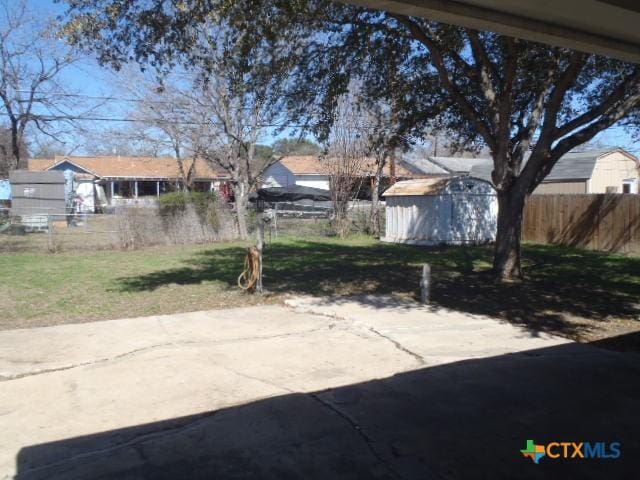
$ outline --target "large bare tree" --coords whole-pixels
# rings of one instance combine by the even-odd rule
[[[339,99],[336,109],[336,117],[328,137],[326,152],[321,158],[323,168],[329,179],[329,185],[333,207],[333,216],[332,220],[334,232],[341,237],[347,236],[350,232],[350,226],[349,209],[350,203],[358,194],[366,177],[368,168],[367,160],[368,146],[366,132],[367,126],[367,118],[361,114],[357,101],[353,92],[348,92]]]
[[[273,112],[263,100],[245,89],[233,78],[234,72],[221,70],[196,85],[190,97],[194,107],[192,111],[197,116],[192,120],[197,129],[194,135],[194,149],[197,155],[203,158],[215,167],[220,167],[230,174],[238,221],[239,234],[242,239],[248,237],[247,213],[249,193],[259,187],[259,182],[266,169],[278,160],[272,155],[262,155],[258,148],[258,144],[275,120]]]
[[[0,112],[8,126],[10,141],[0,154],[3,160],[0,169],[6,172],[14,169],[23,164],[28,128],[33,127],[41,134],[55,139],[60,130],[62,123],[74,121],[69,111],[71,104],[75,103],[61,80],[60,74],[78,59],[57,35],[59,28],[54,22],[42,20],[29,11],[27,2],[23,0],[0,0]]]
[[[155,144],[157,152],[169,154],[175,158],[180,176],[180,186],[188,191],[192,190],[196,165],[194,159],[198,145],[197,137],[204,129],[199,125],[198,104],[192,100],[197,97],[192,90],[193,82],[189,82],[189,87],[182,88],[176,83],[165,82],[161,86],[156,82],[143,80],[135,85],[133,93],[138,101],[135,109],[131,116],[136,122],[138,127],[132,134],[143,144],[151,145]]]

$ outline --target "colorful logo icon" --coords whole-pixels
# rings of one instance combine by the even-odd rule
[[[536,445],[533,440],[528,439],[526,445],[526,449],[520,450],[524,457],[530,457],[535,464],[538,464],[540,459],[546,455],[545,446],[543,445]]]
[[[540,445],[536,444],[530,439],[526,441],[526,448],[519,451],[526,458],[530,458],[537,465],[541,458],[546,456],[550,459],[618,459],[621,455],[621,446],[620,442],[571,442],[567,441],[559,442],[556,441]]]

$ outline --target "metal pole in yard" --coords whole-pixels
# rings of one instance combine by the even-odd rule
[[[257,215],[257,223],[258,221],[257,230],[257,247],[259,254],[259,273],[256,288],[258,292],[262,293],[263,289],[262,278],[262,261],[263,257],[264,235],[264,228],[263,213],[259,207]]]
[[[431,270],[429,264],[424,264],[423,266],[421,284],[421,302],[425,304],[430,303],[431,276]]]
[[[274,212],[274,224],[275,236],[277,239],[278,235],[277,222],[278,206],[278,202],[275,203]]]
[[[53,233],[53,227],[50,214],[47,214],[47,232],[48,246],[49,250],[53,250],[53,237],[52,239]]]

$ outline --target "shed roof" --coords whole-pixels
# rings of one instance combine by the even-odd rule
[[[482,182],[484,184],[488,183],[483,180],[467,176],[450,176],[448,177],[414,179],[406,180],[397,182],[383,193],[383,197],[404,196],[413,196],[436,195],[442,192],[453,182],[462,179]]]
[[[53,159],[30,159],[28,167],[30,171],[42,171],[51,169],[57,165],[67,161],[99,177],[106,178],[140,178],[177,179],[181,177],[176,159],[171,157],[107,156],[57,156]],[[196,159],[195,173],[194,178],[199,179],[214,179],[229,176],[227,172],[220,168],[212,168],[208,163],[201,159]],[[187,159],[183,162],[186,170],[191,166],[192,159]]]

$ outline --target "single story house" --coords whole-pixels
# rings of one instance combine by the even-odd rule
[[[487,181],[464,175],[460,176],[439,177],[416,179],[397,182],[383,193],[385,200],[386,227],[385,236],[381,241],[421,245],[458,244],[479,244],[495,241],[498,208],[496,193],[492,185]]]
[[[137,199],[141,197],[155,197],[161,194],[179,188],[182,179],[176,159],[171,157],[98,156],[57,156],[53,159],[31,159],[28,163],[28,171],[63,171],[70,170],[75,173],[84,174],[92,177],[94,183],[102,187],[107,201],[111,205],[126,203],[128,199]],[[221,169],[215,169],[202,159],[195,159],[194,186],[196,190],[207,191],[216,189],[225,181],[229,179],[228,173]],[[186,171],[192,166],[193,159],[186,159],[183,164]]]
[[[640,162],[637,157],[621,148],[581,151],[571,151],[562,157],[543,181],[534,192],[534,194],[560,194],[639,193],[640,173]],[[479,158],[429,157],[428,161],[439,167],[443,168],[454,175],[465,174],[491,181],[491,173],[493,169],[492,159]]]
[[[262,188],[301,186],[329,190],[329,175],[326,165],[318,155],[301,155],[299,156],[287,156],[269,167],[263,175]],[[401,160],[397,160],[395,175],[397,179],[412,178],[423,173],[420,170]],[[369,178],[373,177],[375,170],[375,163],[373,159],[368,159],[363,169],[362,177]],[[383,177],[389,178],[391,173],[388,161],[383,170]]]

